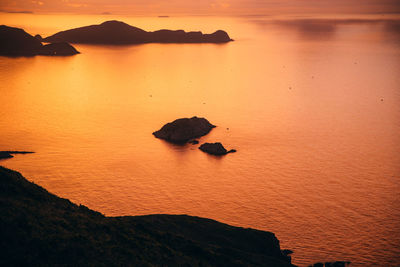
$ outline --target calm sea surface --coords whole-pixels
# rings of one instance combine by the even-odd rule
[[[152,214],[156,213],[185,214],[211,218],[234,225],[272,231],[278,236],[282,247],[294,250],[293,262],[302,266],[319,261],[348,260],[355,266],[399,266],[400,259],[400,22],[385,16],[331,19],[327,17],[247,17],[229,18],[207,17],[174,17],[168,18],[2,14],[0,24],[22,27],[29,33],[46,36],[61,30],[117,19],[146,30],[169,29],[200,30],[207,33],[225,29],[235,41],[227,44],[153,44],[126,46],[74,45],[82,54],[70,57],[0,58],[0,150],[32,150],[38,153],[30,155],[17,155],[13,160],[0,161],[2,165],[19,171],[29,179],[58,195],[111,216]],[[239,152],[220,158],[210,156],[200,151],[197,145],[176,146],[154,138],[151,133],[173,119],[195,116],[205,117],[217,127],[210,134],[200,139],[200,143],[221,141],[228,149],[235,148]]]

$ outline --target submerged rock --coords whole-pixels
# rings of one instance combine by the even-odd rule
[[[115,21],[107,21],[99,25],[91,25],[59,32],[44,39],[45,42],[65,42],[76,43],[99,44],[115,44],[122,45],[127,44],[150,43],[224,43],[233,41],[225,31],[219,30],[211,34],[204,34],[200,32],[186,32],[182,30],[160,30],[152,32],[148,32],[136,27],[134,27],[123,22],[113,20]]]
[[[227,155],[225,154],[236,152],[235,148],[228,151],[225,149],[221,143],[217,142],[218,143],[205,143],[200,146],[199,149],[209,154],[216,155]]]
[[[210,132],[212,128],[217,127],[210,123],[207,119],[203,118],[199,118],[195,116],[191,118],[184,118],[178,119],[170,123],[165,124],[161,129],[152,133],[156,137],[174,143],[185,143],[191,140],[205,135]]]
[[[80,53],[71,45],[67,43],[63,42],[64,43],[53,43],[42,46],[43,47],[39,50],[38,54],[42,55],[61,56],[66,56],[78,54]]]

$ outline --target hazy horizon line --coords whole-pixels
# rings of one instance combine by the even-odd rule
[[[230,16],[239,17],[254,16],[252,17],[263,16],[295,15],[383,15],[400,15],[400,11],[396,11],[380,12],[378,11],[362,12],[303,12],[299,11],[295,12],[270,12],[262,13],[258,12],[238,13],[212,13],[214,12],[206,13],[200,13],[180,12],[176,13],[164,12],[155,13],[115,12],[85,12],[63,11],[41,11],[19,10],[8,10],[0,9],[0,13],[17,14],[42,15],[53,15],[57,14],[72,15],[88,15],[117,16],[136,16],[140,17],[159,16],[167,16],[171,17],[174,16],[178,17],[187,16],[218,16],[225,17]]]

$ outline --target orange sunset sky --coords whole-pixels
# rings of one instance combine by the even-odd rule
[[[289,13],[295,13],[299,12],[310,13],[316,12],[321,13],[400,13],[400,0],[167,0],[63,0],[0,0],[0,11],[7,12],[23,12],[46,13],[50,12],[85,13],[142,14],[166,14],[170,15],[175,14],[229,14],[233,15],[248,14]]]

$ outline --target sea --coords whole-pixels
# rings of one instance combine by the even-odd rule
[[[293,250],[292,262],[300,266],[336,260],[352,262],[351,266],[400,266],[400,17],[388,14],[307,15],[199,16],[174,16],[166,17],[52,14],[15,14],[1,13],[0,24],[22,28],[30,34],[45,37],[62,30],[116,20],[150,31],[162,29],[211,32],[224,29],[234,41],[223,44],[148,44],[119,46],[73,44],[81,54],[64,57],[39,56],[31,57],[0,57],[0,150],[23,150],[36,152],[1,161],[1,165],[19,171],[28,179],[57,195],[110,216],[157,214],[185,214],[209,218],[236,226],[253,228],[273,232],[280,241],[281,248]],[[199,142],[220,142],[228,149],[236,149],[236,152],[219,158],[198,150],[199,145],[173,145],[154,137],[152,133],[176,118],[204,117],[217,126],[206,136],[199,138]]]

